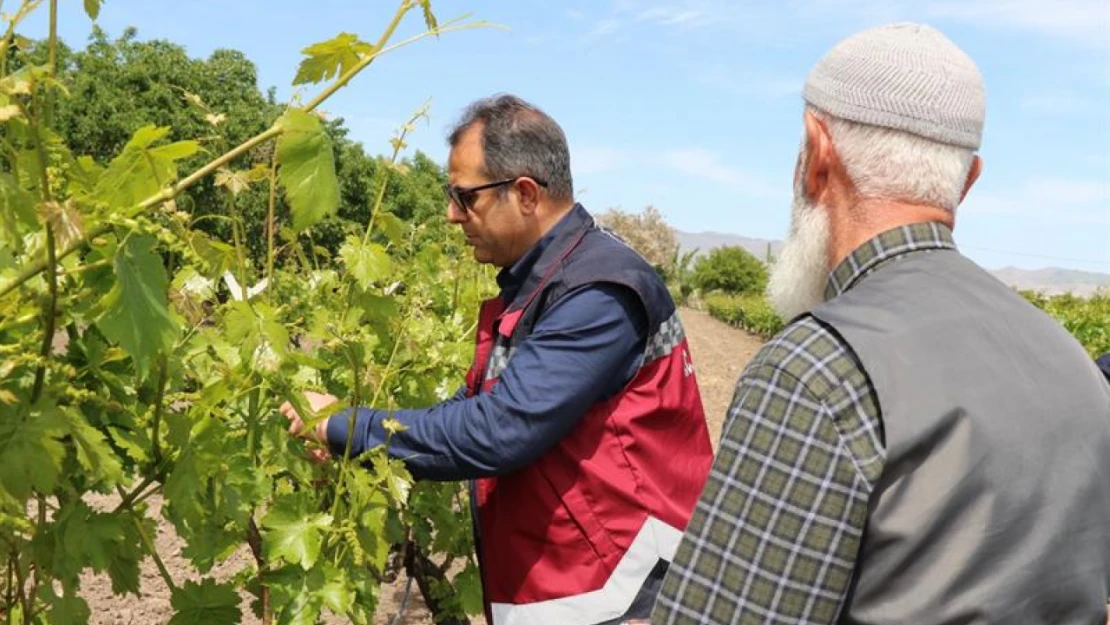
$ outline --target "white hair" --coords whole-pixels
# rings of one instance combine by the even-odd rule
[[[975,155],[973,150],[935,141],[907,132],[858,123],[833,116],[807,104],[806,109],[825,123],[835,149],[859,195],[864,198],[880,198],[939,207],[954,212],[959,203]]]

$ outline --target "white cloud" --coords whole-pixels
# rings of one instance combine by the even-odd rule
[[[647,21],[666,26],[694,25],[705,21],[707,17],[701,10],[696,10],[672,7],[653,7],[639,13],[636,18],[639,21]]]
[[[1036,177],[1028,180],[1013,188],[1003,191],[991,191],[979,193],[973,188],[961,210],[967,213],[988,214],[1042,221],[1050,223],[1110,228],[1110,180],[1078,180],[1054,177]]]
[[[967,24],[979,29],[1027,32],[1089,46],[1110,47],[1110,2],[1104,0],[823,0],[795,0],[790,5],[797,16],[825,19],[834,16],[863,19],[871,23],[879,23],[904,20],[927,21],[937,20]]]
[[[595,24],[593,28],[588,35],[594,37],[607,35],[617,31],[621,27],[621,22],[616,19],[609,18],[601,20]]]
[[[585,19],[585,15],[582,11],[570,9],[564,12],[568,19],[578,21]]]
[[[657,158],[659,164],[678,172],[726,185],[753,197],[769,199],[781,199],[788,195],[789,190],[784,191],[763,176],[728,165],[716,153],[700,148],[685,148],[665,152]]]
[[[571,153],[572,170],[576,176],[587,176],[605,174],[634,167],[645,173],[646,184],[665,184],[660,180],[651,176],[652,171],[663,170],[681,174],[683,178],[692,178],[723,185],[749,197],[783,202],[787,201],[790,191],[788,179],[779,184],[760,173],[752,172],[729,164],[717,153],[703,148],[692,147],[664,150],[629,150],[603,145],[572,146]],[[696,184],[696,180],[689,180],[684,184]]]
[[[1095,46],[1110,46],[1110,3],[1105,0],[977,0],[973,1],[933,0],[924,3],[923,10],[930,16],[965,22],[985,28],[1006,28],[1031,32]]]

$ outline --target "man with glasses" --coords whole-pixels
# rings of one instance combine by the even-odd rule
[[[702,404],[682,327],[665,285],[647,262],[618,239],[597,227],[589,213],[574,201],[569,152],[564,132],[547,114],[514,96],[501,96],[473,103],[450,135],[447,219],[461,228],[478,261],[499,267],[500,295],[481,305],[474,363],[461,390],[449,401],[424,409],[390,412],[406,429],[391,436],[390,454],[403,460],[417,479],[471,480],[471,503],[488,620],[492,625],[617,623],[647,616],[713,460]],[[352,436],[352,456],[385,441],[384,411],[359,407]],[[348,415],[341,411],[308,435],[328,444],[333,454],[342,454],[348,438]],[[284,406],[295,433],[304,427],[291,407]],[[319,407],[335,399],[320,395],[312,400]]]

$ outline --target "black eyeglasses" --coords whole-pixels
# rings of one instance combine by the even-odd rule
[[[525,176],[515,177],[471,187],[462,187],[449,184],[445,184],[443,188],[448,200],[464,211],[468,212],[471,211],[478,192],[484,190],[498,187],[513,183]],[[534,177],[529,177],[533,180],[540,186],[546,188],[547,182]]]

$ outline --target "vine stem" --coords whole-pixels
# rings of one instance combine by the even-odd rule
[[[262,608],[262,625],[271,625],[273,618],[269,589],[261,580],[262,575],[266,568],[266,562],[262,546],[263,538],[252,513],[248,523],[248,545],[255,559],[259,569],[259,598]]]
[[[49,301],[44,312],[44,336],[40,352],[42,361],[36,370],[31,398],[32,405],[40,398],[44,387],[47,362],[51,354],[56,323],[58,292],[58,277],[55,269],[57,262],[57,253],[55,235],[51,221],[47,217],[45,226],[47,261],[50,270],[47,275]],[[33,118],[33,125],[40,172],[40,191],[43,202],[49,205],[53,201],[47,168],[48,163],[38,115],[40,102],[37,93],[31,98],[36,114]],[[50,30],[49,43],[50,71],[52,78],[55,71],[57,41],[56,36],[57,0],[50,0]],[[50,108],[48,91],[47,109]]]
[[[395,166],[409,129],[418,119],[426,115],[430,102],[425,102],[401,127],[400,131],[393,141],[393,150],[389,160],[390,166]],[[364,245],[368,242],[374,226],[376,218],[383,203],[390,176],[390,168],[387,167],[383,172],[382,181],[379,187],[378,194],[369,219],[363,239]]]
[[[167,586],[172,592],[176,591],[177,587],[163,560],[157,551],[156,547],[143,526],[141,517],[132,505],[127,505],[126,509],[131,516],[136,526],[139,536],[144,548],[154,561],[160,575]],[[127,495],[123,488],[117,485],[116,488],[118,494],[123,498]]]
[[[267,302],[272,303],[275,288],[274,273],[275,249],[274,241],[275,237],[276,223],[277,173],[277,161],[276,150],[271,158],[271,164],[269,174],[269,190],[267,218],[267,261],[266,276],[268,283],[266,294]]]
[[[359,405],[359,393],[358,362],[351,361],[355,374],[355,396],[348,419],[347,439],[336,485],[335,497],[332,503],[331,515],[334,521],[338,512],[338,507],[345,490],[345,479],[347,475],[351,450],[353,443],[354,423]],[[377,405],[382,390],[389,379],[392,366],[407,328],[414,307],[410,307],[398,333],[392,350],[369,406]]]
[[[160,428],[166,387],[168,380],[168,358],[163,354],[159,359],[159,363],[160,367],[155,401],[154,412],[152,420],[152,458],[154,466],[157,467],[161,465],[162,457],[160,442]]]
[[[31,625],[33,622],[35,600],[41,580],[41,576],[40,566],[36,564],[33,573],[30,592],[27,597],[24,612],[24,617],[26,625]],[[46,505],[45,496],[40,493],[37,497],[37,523],[39,531],[46,526]]]

